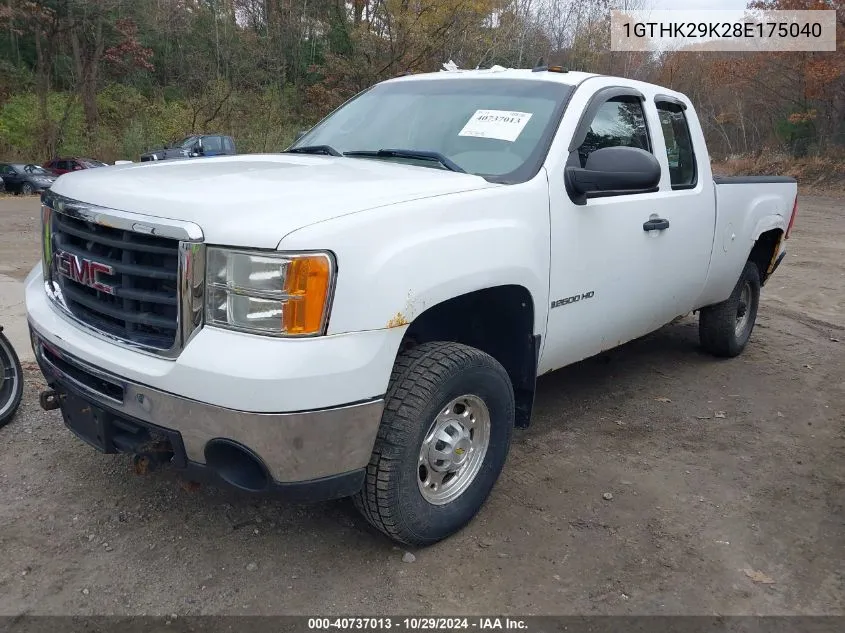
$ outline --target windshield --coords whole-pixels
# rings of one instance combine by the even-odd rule
[[[78,161],[89,168],[102,167],[107,166],[107,164],[93,159],[83,159]]]
[[[187,137],[179,142],[177,146],[183,148],[188,148],[192,147],[199,137],[195,135]]]
[[[49,176],[53,173],[39,166],[31,164],[29,164],[24,167],[24,171],[30,174],[44,176]]]
[[[521,182],[535,176],[543,161],[572,87],[564,84],[534,80],[489,78],[446,78],[433,80],[408,80],[379,84],[348,102],[321,122],[294,144],[291,149],[313,146],[328,146],[340,153],[390,149],[419,150],[441,154],[467,172],[498,182]],[[408,157],[390,155],[389,160],[408,162]],[[426,166],[442,167],[438,162],[428,160]]]

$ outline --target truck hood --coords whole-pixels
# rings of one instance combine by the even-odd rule
[[[123,165],[69,173],[60,177],[51,188],[55,193],[75,200],[113,209],[153,216],[194,222],[202,228],[207,243],[274,249],[285,235],[304,226],[372,208],[424,198],[499,186],[473,175],[370,159],[286,154],[268,155],[242,155]]]

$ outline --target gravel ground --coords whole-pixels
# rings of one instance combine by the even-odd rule
[[[346,501],[301,507],[209,487],[193,490],[167,469],[142,477],[132,474],[127,456],[101,456],[71,436],[57,413],[40,411],[36,397],[44,382],[30,364],[23,406],[15,419],[0,435],[0,614],[480,614],[845,614],[845,216],[840,198],[805,197],[786,262],[766,288],[753,340],[742,357],[723,362],[698,350],[696,321],[691,317],[623,347],[540,379],[534,426],[517,432],[505,473],[476,521],[452,539],[410,555],[367,527]],[[20,281],[37,258],[37,199],[0,198],[0,272]]]

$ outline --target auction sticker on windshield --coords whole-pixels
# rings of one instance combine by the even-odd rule
[[[532,116],[531,113],[504,111],[496,110],[477,110],[459,133],[459,136],[467,136],[502,140],[512,142],[517,139]]]

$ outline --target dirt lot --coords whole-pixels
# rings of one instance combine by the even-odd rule
[[[0,614],[422,613],[445,614],[845,614],[845,199],[804,197],[787,261],[768,287],[752,342],[742,358],[720,362],[698,351],[696,321],[689,319],[614,351],[541,379],[533,428],[517,433],[506,471],[479,517],[465,531],[403,563],[403,551],[366,527],[347,501],[300,508],[211,488],[190,492],[167,470],[140,478],[130,473],[127,457],[99,455],[70,436],[57,413],[43,413],[36,403],[41,377],[32,370],[20,415],[0,435]],[[0,199],[0,272],[21,279],[38,256],[34,228],[38,200]]]

